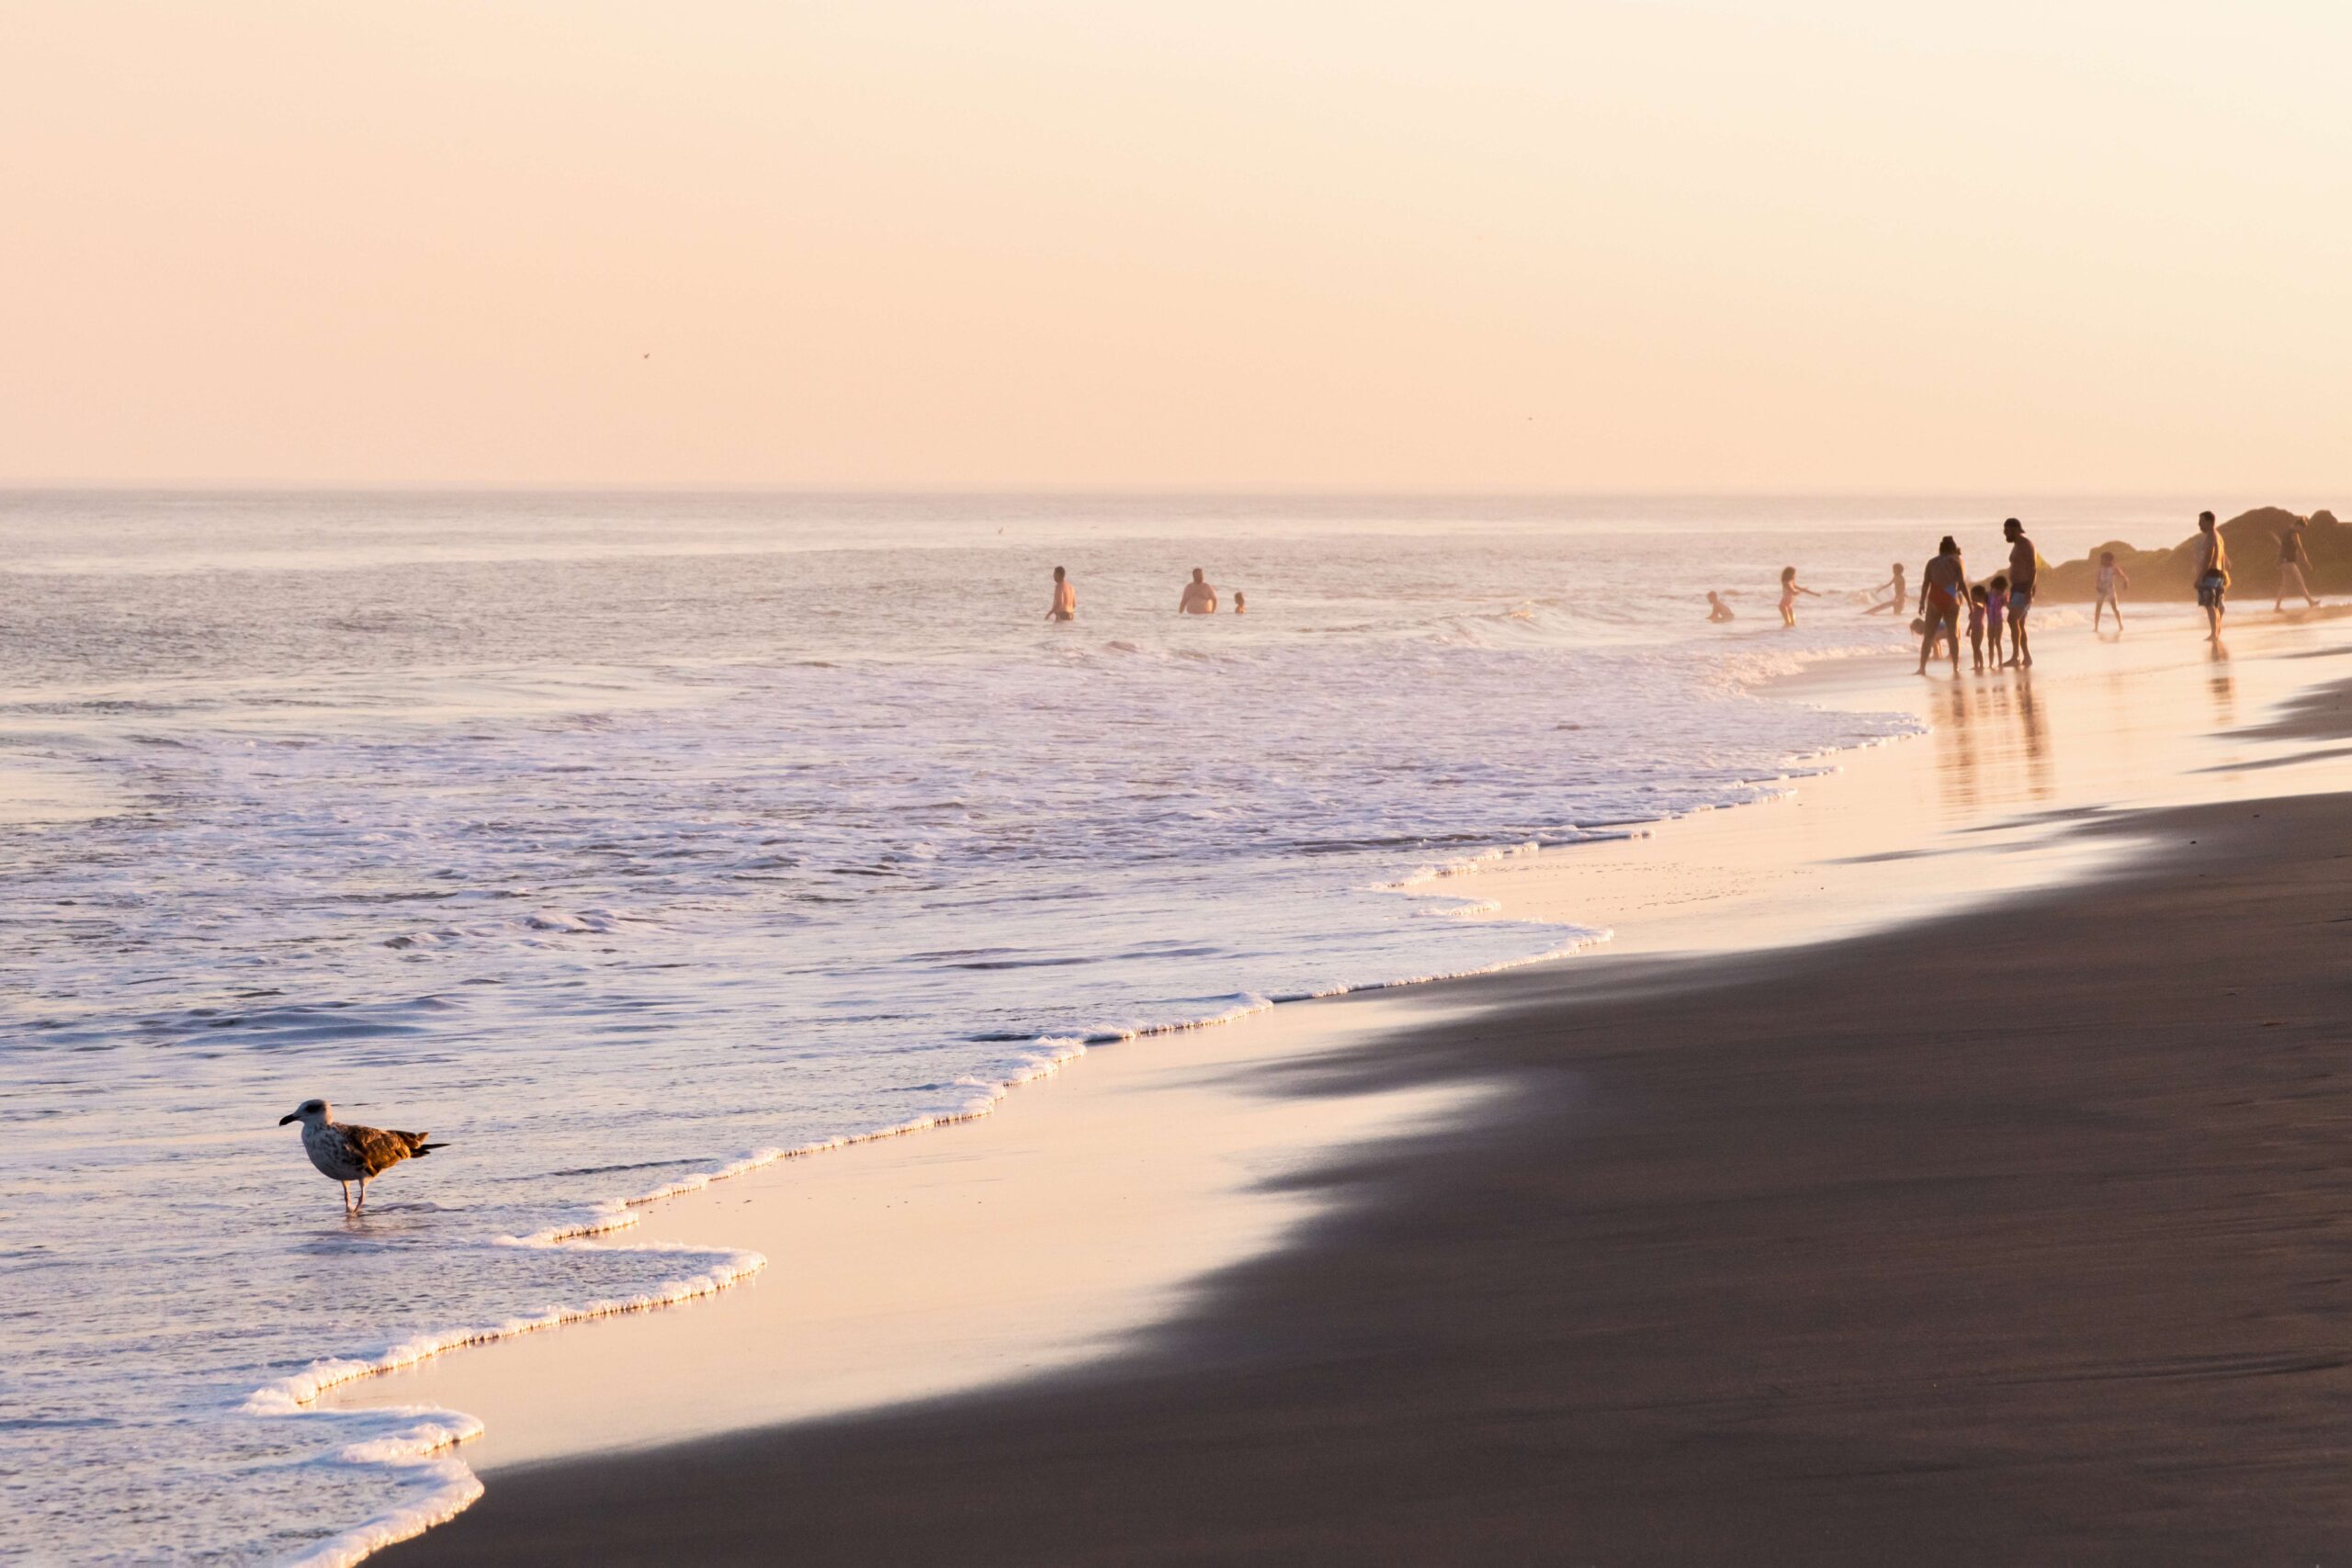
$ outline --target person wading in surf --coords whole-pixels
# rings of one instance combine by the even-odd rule
[[[1191,581],[1184,586],[1179,606],[1180,613],[1190,615],[1214,615],[1217,608],[1217,596],[1216,589],[1204,581],[1204,569],[1194,568]]]

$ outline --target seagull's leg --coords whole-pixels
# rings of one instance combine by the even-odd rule
[[[364,1211],[366,1190],[368,1178],[364,1174],[357,1179],[358,1185],[358,1208]]]
[[[342,1190],[346,1213],[352,1213],[352,1202],[348,1181],[338,1181]]]

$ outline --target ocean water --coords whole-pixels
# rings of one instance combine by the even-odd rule
[[[462,1412],[316,1412],[319,1386],[464,1338],[720,1287],[761,1258],[573,1242],[629,1223],[629,1202],[786,1152],[968,1113],[1088,1043],[1182,1050],[1181,1032],[1282,999],[1572,954],[1606,933],[1493,920],[1459,867],[1753,799],[1835,750],[1903,733],[1906,720],[1810,710],[1752,689],[1803,660],[1906,642],[1861,592],[1951,528],[1989,558],[2001,508],[1966,502],[1201,500],[22,493],[0,497],[0,1558],[49,1562],[347,1561],[469,1500]],[[433,1132],[448,1148],[389,1174],[356,1222],[277,1117],[316,1095],[350,1119]],[[2052,559],[2117,533],[2170,537],[2178,507],[2074,501],[2027,512]],[[1177,618],[1178,589],[1192,565],[1250,597],[1247,617]],[[1782,563],[1823,592],[1785,632],[1771,608]],[[1079,586],[1075,625],[1043,622],[1053,564]],[[1726,590],[1741,618],[1704,624],[1707,588]]]

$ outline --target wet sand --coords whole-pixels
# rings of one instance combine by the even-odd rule
[[[1141,1332],[1183,1310],[1198,1280],[1274,1248],[1320,1210],[1322,1195],[1300,1177],[1340,1149],[1460,1120],[1488,1090],[1463,1081],[1364,1093],[1284,1096],[1265,1073],[1275,1063],[1306,1072],[1412,1020],[1436,1020],[1447,1009],[1419,990],[1392,1008],[1284,1009],[1245,1021],[1091,1052],[1004,1097],[991,1115],[797,1157],[644,1208],[644,1219],[606,1244],[758,1251],[771,1262],[740,1284],[681,1308],[616,1314],[481,1345],[331,1390],[327,1408],[432,1405],[477,1416],[485,1432],[462,1449],[467,1465],[494,1478],[512,1466],[655,1444],[967,1390],[1116,1354]]]
[[[2211,670],[2186,660],[2133,674],[2129,712],[2165,681],[2201,682],[2222,728],[2273,728],[2259,755],[2235,736],[2132,770],[2133,811],[2075,809],[2015,717],[1971,730],[1975,787],[2010,774],[1943,829],[1973,834],[1994,814],[2074,881],[2038,889],[2010,882],[1962,913],[1854,933],[1842,885],[1793,902],[1763,889],[1835,860],[1916,915],[1914,884],[1971,890],[1973,874],[1935,841],[1785,862],[1739,919],[1804,906],[1818,917],[1692,957],[1724,898],[1694,896],[1680,954],[1626,953],[1431,989],[1444,1013],[1267,1087],[1277,1093],[1507,1083],[1506,1109],[1291,1177],[1327,1205],[1293,1247],[1227,1269],[1129,1353],[994,1391],[631,1454],[497,1471],[486,1499],[393,1561],[1101,1562],[2324,1561],[2352,1551],[2346,1372],[2352,1088],[2342,1077],[2352,802],[2339,795],[2345,689],[2270,717],[2253,666],[2220,694]],[[1736,813],[1626,848],[1625,897],[1657,883],[1638,856],[1750,831]],[[1848,769],[1850,822],[1876,819],[1891,776]],[[1917,750],[1898,767],[1945,790],[1950,751]]]

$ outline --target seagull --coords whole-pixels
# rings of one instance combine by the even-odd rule
[[[280,1120],[279,1125],[301,1122],[303,1147],[316,1168],[343,1185],[346,1213],[364,1208],[367,1181],[411,1156],[420,1157],[446,1145],[426,1142],[429,1134],[334,1122],[331,1105],[313,1098]],[[348,1184],[355,1179],[359,1183],[358,1203],[354,1205]]]

